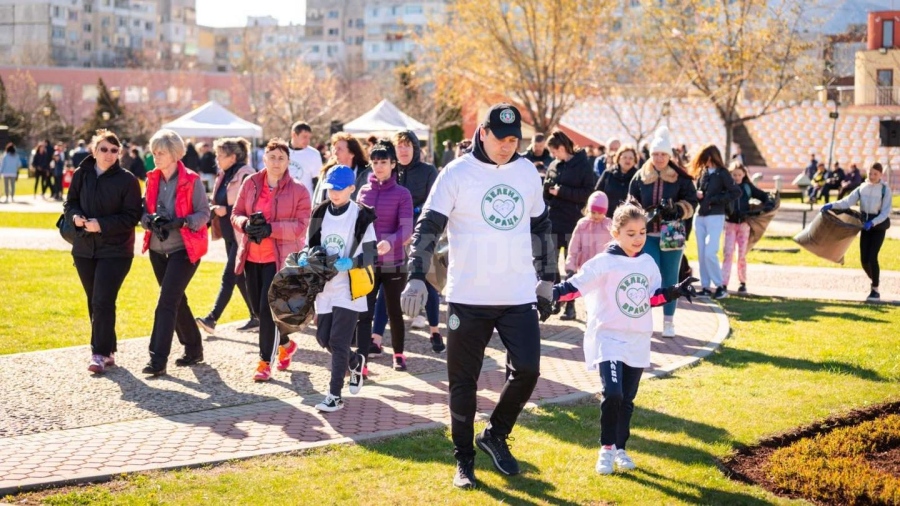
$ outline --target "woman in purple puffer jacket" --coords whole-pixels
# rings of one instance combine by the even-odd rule
[[[357,202],[372,207],[377,217],[374,226],[378,241],[377,245],[378,255],[375,266],[375,286],[368,296],[368,311],[360,315],[357,328],[358,352],[367,358],[372,341],[372,322],[378,290],[383,286],[391,331],[391,338],[394,355],[394,369],[406,371],[406,359],[404,354],[405,332],[403,316],[400,306],[400,295],[407,282],[405,243],[413,234],[413,207],[411,194],[407,189],[397,184],[396,175],[397,158],[393,143],[385,139],[376,143],[369,155],[373,172],[358,193]],[[363,376],[368,377],[368,370],[364,367]]]

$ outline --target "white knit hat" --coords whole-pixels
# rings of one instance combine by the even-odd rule
[[[672,144],[669,129],[665,126],[660,126],[656,131],[650,143],[650,153],[665,153],[671,156],[672,152]]]

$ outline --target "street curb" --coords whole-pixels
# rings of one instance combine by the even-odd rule
[[[0,487],[0,505],[4,496],[74,485],[103,483],[124,475],[142,472],[165,471],[184,469],[193,469],[268,455],[283,454],[339,444],[366,442],[448,427],[448,422],[436,421],[410,427],[313,442],[305,442],[294,445],[287,445],[279,448],[237,453],[227,458],[189,460],[170,465],[126,467],[116,473],[88,474],[48,481],[40,481],[40,479],[26,480],[14,487]],[[729,321],[723,309],[717,303],[705,302],[715,316],[718,324],[716,334],[702,348],[678,362],[645,374],[646,379],[658,378],[670,375],[676,370],[696,363],[715,351],[728,336],[730,332]],[[586,398],[595,396],[599,391],[599,384],[597,390],[576,392],[557,397],[527,403],[525,409],[534,409],[544,405],[557,404],[563,405],[575,403]],[[475,419],[483,422],[491,413],[479,412]],[[542,345],[542,349],[554,347]],[[568,329],[558,333],[572,332]],[[428,373],[436,376],[443,373]],[[388,383],[383,387],[390,388]]]

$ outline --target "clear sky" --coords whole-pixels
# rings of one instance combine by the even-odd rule
[[[306,0],[196,0],[197,21],[199,25],[219,27],[246,26],[247,16],[272,16],[279,20],[279,24],[286,25],[290,23],[297,24],[304,24]]]

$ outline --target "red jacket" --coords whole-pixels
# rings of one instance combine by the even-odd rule
[[[304,185],[294,182],[287,170],[274,190],[271,226],[272,232],[270,238],[274,240],[278,269],[283,268],[286,258],[290,253],[302,250],[305,246],[305,240],[311,214],[311,203],[309,194]],[[244,180],[233,208],[231,219],[233,226],[238,230],[243,230],[253,212],[263,185],[267,184],[267,169],[263,169]],[[240,234],[235,273],[239,275],[243,273],[245,264],[249,251],[249,236]]]
[[[178,178],[178,185],[176,189],[175,206],[175,213],[178,218],[184,218],[194,212],[192,201],[195,182],[199,177],[195,172],[186,168],[182,162],[178,160],[177,164]],[[180,230],[190,262],[195,264],[207,253],[209,240],[206,225],[195,231],[184,225]],[[155,213],[159,187],[159,182],[162,172],[158,168],[147,174],[147,183],[145,197],[145,203],[148,213]],[[151,230],[145,230],[142,253],[146,252],[149,248],[152,234]]]

